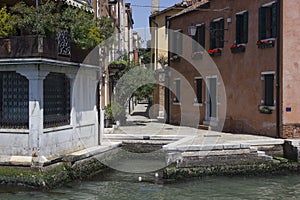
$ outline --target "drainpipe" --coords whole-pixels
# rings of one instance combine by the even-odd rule
[[[280,108],[281,102],[281,88],[280,84],[281,78],[281,28],[280,23],[282,18],[281,7],[281,0],[278,1],[278,6],[277,11],[279,18],[277,22],[277,56],[276,60],[277,64],[276,68],[277,73],[276,74],[276,127],[277,137],[280,138],[281,134],[281,106]]]
[[[154,23],[155,27],[155,31],[154,36],[155,34],[154,38],[155,36],[155,44],[154,49],[155,49],[154,64],[154,70],[158,69],[157,68],[157,58],[158,54],[157,56],[158,52],[158,23],[153,19],[155,18],[151,18],[151,22]]]

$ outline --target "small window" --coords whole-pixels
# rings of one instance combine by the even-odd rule
[[[196,103],[201,104],[203,103],[202,98],[202,79],[200,78],[196,78],[195,81],[196,87],[196,91],[197,99]]]
[[[211,22],[210,27],[210,49],[221,48],[225,47],[224,46],[224,19],[218,19],[220,20],[215,20]]]
[[[175,103],[179,103],[180,101],[180,80],[178,79],[176,80],[175,81],[175,96],[174,101]]]
[[[239,14],[236,14],[236,44],[244,44],[248,42],[248,12],[246,11]]]
[[[170,25],[170,21],[169,20],[170,16],[165,16],[165,33],[167,36]]]
[[[44,128],[56,127],[70,124],[70,82],[68,78],[64,74],[58,73],[49,73],[44,81]]]
[[[263,77],[264,75],[265,87],[265,92],[264,105],[267,106],[274,106],[274,74],[264,74]]]
[[[277,29],[278,13],[277,9],[278,5],[277,2],[273,2],[275,3],[265,5],[265,6],[260,7],[259,12],[259,40],[267,39],[269,38],[273,38],[277,37]]]
[[[193,36],[193,39],[198,42],[196,43],[192,43],[194,44],[193,47],[193,52],[197,52],[200,51],[198,44],[202,46],[204,50],[205,48],[205,24],[202,24],[198,26],[197,27],[195,36]]]
[[[182,34],[182,30],[177,30],[179,31],[174,31],[172,35],[172,53],[175,54],[182,54],[183,39]]]

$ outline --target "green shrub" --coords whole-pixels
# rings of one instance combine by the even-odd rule
[[[11,24],[10,23],[13,19],[10,13],[7,12],[7,8],[5,7],[4,7],[0,9],[0,38],[6,38],[11,35],[14,31],[14,26]]]

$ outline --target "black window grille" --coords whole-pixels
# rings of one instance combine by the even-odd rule
[[[44,128],[56,127],[70,124],[70,82],[68,78],[64,74],[58,73],[49,73],[44,81]]]
[[[18,129],[22,128],[27,130],[29,126],[29,81],[23,76],[15,72],[0,72],[0,112],[1,110],[0,119],[0,128],[9,128]]]

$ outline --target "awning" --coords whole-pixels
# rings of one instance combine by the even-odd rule
[[[73,6],[79,8],[83,8],[87,11],[90,12],[94,12],[93,7],[92,9],[92,4],[91,0],[64,0],[64,2],[68,5]]]

